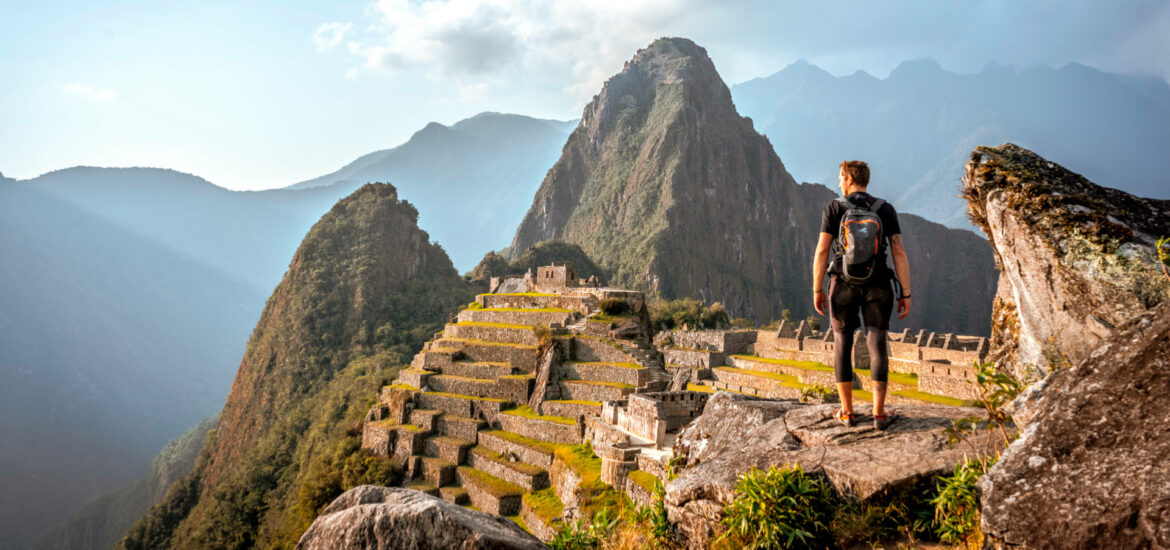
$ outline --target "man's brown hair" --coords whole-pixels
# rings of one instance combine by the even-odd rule
[[[867,187],[870,173],[867,163],[863,161],[854,160],[844,161],[840,164],[840,168],[843,172],[851,177],[854,184],[863,187]]]

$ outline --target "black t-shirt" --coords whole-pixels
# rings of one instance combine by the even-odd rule
[[[838,235],[840,223],[848,207],[838,200],[833,200],[826,206],[822,216],[821,232],[832,234],[835,240]],[[881,222],[883,234],[887,243],[890,237],[901,233],[896,211],[892,204],[885,202],[876,212]],[[850,202],[859,207],[869,207],[878,199],[865,192],[855,192],[846,197]],[[828,273],[840,273],[839,258],[835,253]],[[879,264],[885,264],[885,250],[889,245],[885,245],[879,259]]]

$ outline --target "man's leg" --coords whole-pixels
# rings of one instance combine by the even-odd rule
[[[888,360],[887,330],[876,327],[866,327],[866,340],[870,358],[870,366],[874,397],[873,412],[874,416],[885,415],[884,407],[887,390],[888,370],[889,358]]]
[[[853,330],[833,330],[834,340],[834,364],[838,390],[843,410],[847,413],[853,413],[852,391],[853,387],[852,353],[853,341]]]

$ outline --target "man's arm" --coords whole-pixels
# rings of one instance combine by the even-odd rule
[[[901,234],[897,234],[890,237],[890,250],[894,265],[895,272],[902,289],[902,294],[905,298],[900,299],[898,305],[898,319],[902,319],[906,317],[910,310],[910,298],[911,294],[910,277],[910,270],[906,253],[903,244]]]
[[[813,282],[814,306],[818,313],[827,316],[827,301],[823,289],[824,279],[828,265],[830,247],[834,238],[832,234],[821,231],[815,254],[813,268]]]

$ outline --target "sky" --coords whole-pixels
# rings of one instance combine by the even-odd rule
[[[399,145],[430,121],[450,124],[486,110],[565,120],[578,118],[585,104],[637,49],[662,36],[684,36],[705,47],[728,85],[771,74],[802,58],[840,76],[862,69],[882,79],[903,60],[930,57],[952,72],[976,72],[991,60],[1018,68],[1079,62],[1109,72],[1152,75],[1170,80],[1170,1],[996,0],[969,2],[934,0],[817,1],[581,0],[473,0],[110,2],[0,2],[0,173],[20,180],[74,165],[163,167],[193,173],[223,187],[242,190],[282,187],[334,171],[362,154]]]

